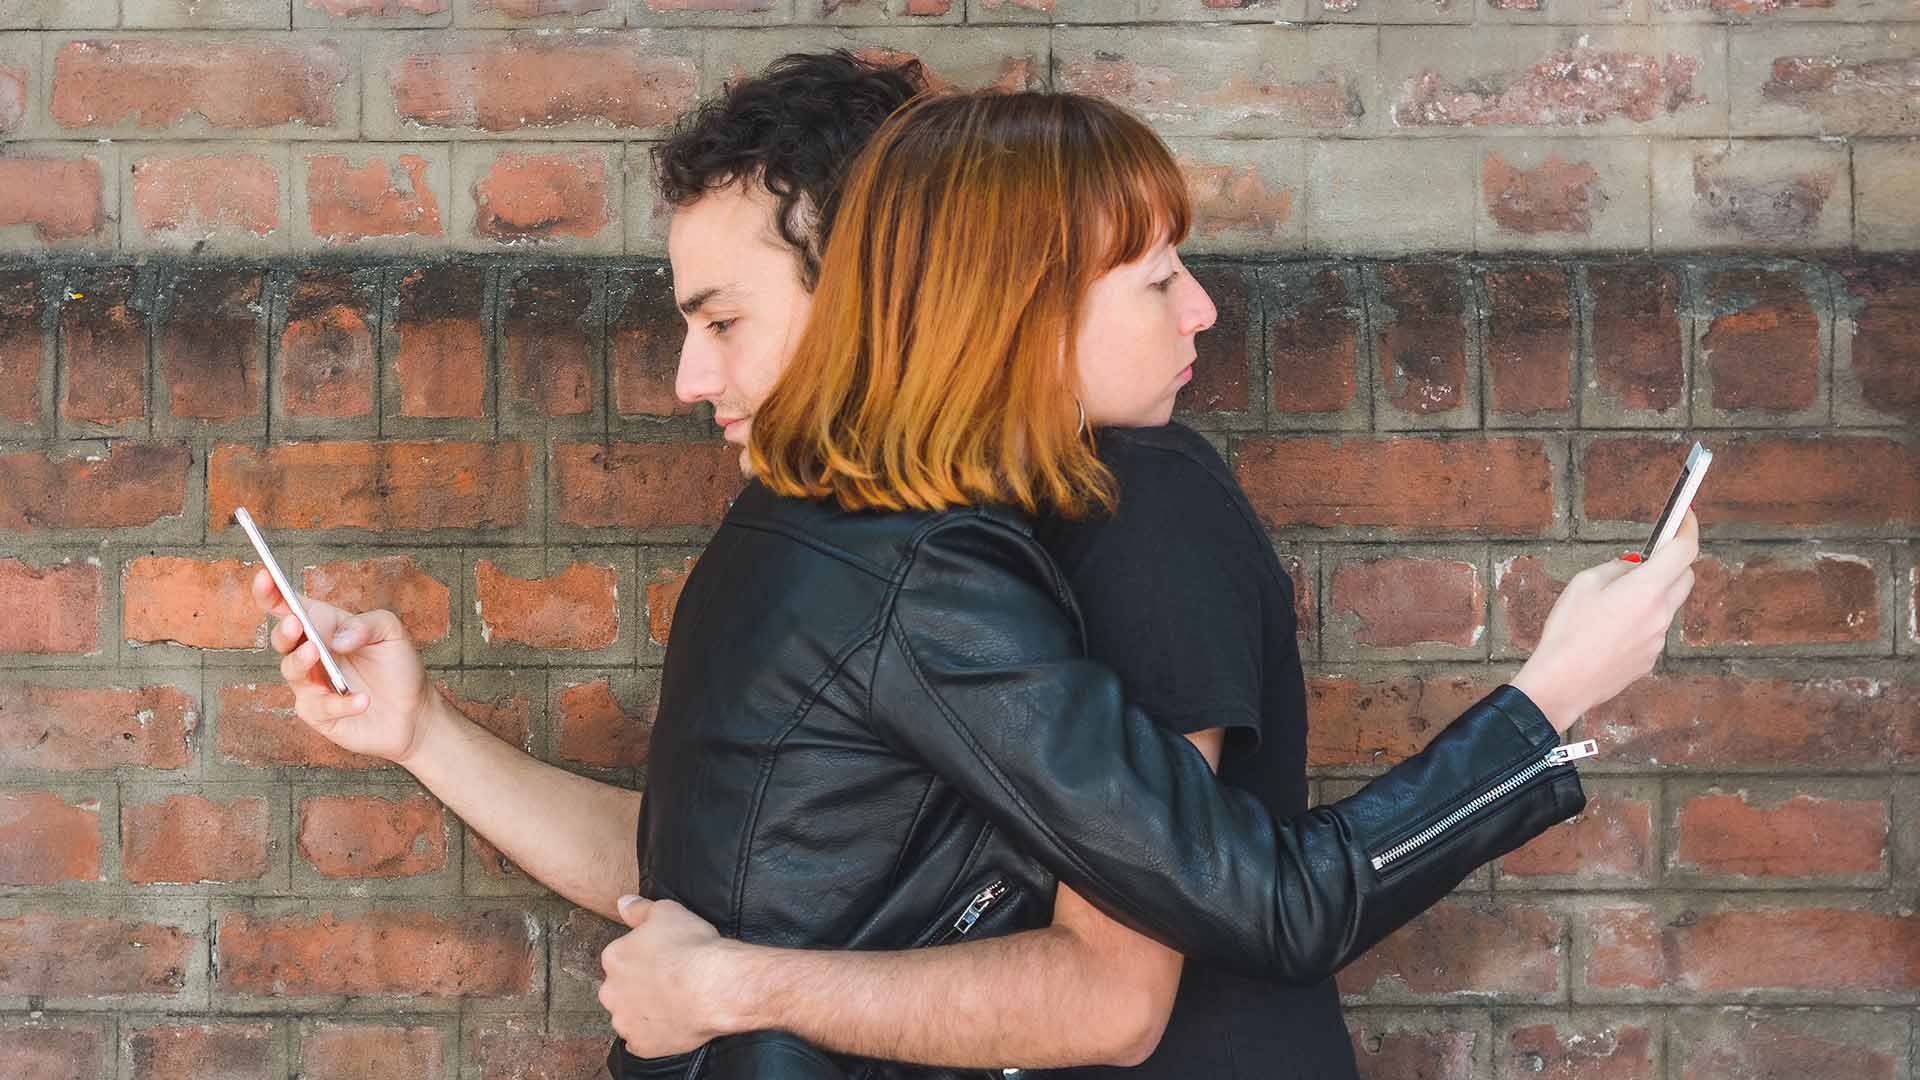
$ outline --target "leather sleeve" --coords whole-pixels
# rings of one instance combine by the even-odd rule
[[[869,711],[881,736],[959,788],[1020,846],[1115,918],[1202,962],[1254,977],[1300,984],[1317,983],[1448,893],[1479,865],[1513,849],[1586,805],[1575,767],[1533,768],[1560,740],[1524,693],[1502,684],[1465,712],[1419,753],[1345,799],[1279,822],[1250,794],[1217,782],[1197,749],[1123,701],[1115,674],[1083,655],[1076,617],[1047,554],[1019,530],[984,516],[954,516],[921,538],[897,589],[872,665]],[[1472,811],[1378,873],[1372,858],[1465,808]]]

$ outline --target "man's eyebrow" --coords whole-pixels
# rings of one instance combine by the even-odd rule
[[[732,293],[737,292],[736,286],[715,286],[702,289],[678,304],[679,310],[686,315],[691,315],[715,299],[730,299]]]

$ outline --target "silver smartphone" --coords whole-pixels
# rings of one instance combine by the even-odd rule
[[[351,694],[349,684],[323,637],[317,630],[304,606],[298,593],[292,586],[268,547],[250,513],[242,506],[235,509],[234,516],[249,538],[289,606],[302,625],[308,638],[316,643],[320,658],[335,691],[343,695]]]
[[[1695,441],[1684,462],[1682,470],[1669,495],[1665,506],[1656,522],[1652,535],[1642,553],[1643,559],[1652,555],[1656,549],[1671,539],[1676,534],[1714,455],[1699,442]]]

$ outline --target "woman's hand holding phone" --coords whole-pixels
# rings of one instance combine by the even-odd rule
[[[250,587],[258,609],[279,617],[270,634],[270,644],[282,656],[280,672],[294,691],[296,712],[304,722],[342,749],[403,764],[418,746],[422,732],[422,715],[435,694],[418,653],[394,613],[382,609],[356,614],[308,596],[302,602],[318,633],[326,635],[337,663],[345,671],[352,693],[346,696],[335,693],[315,646],[265,566],[257,568]]]

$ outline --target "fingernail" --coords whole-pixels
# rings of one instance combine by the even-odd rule
[[[350,630],[342,630],[333,637],[332,642],[333,647],[338,648],[344,648],[352,639],[354,633]]]
[[[1638,552],[1628,551],[1620,556],[1621,559],[1631,563],[1639,563],[1643,561],[1642,557]]]

